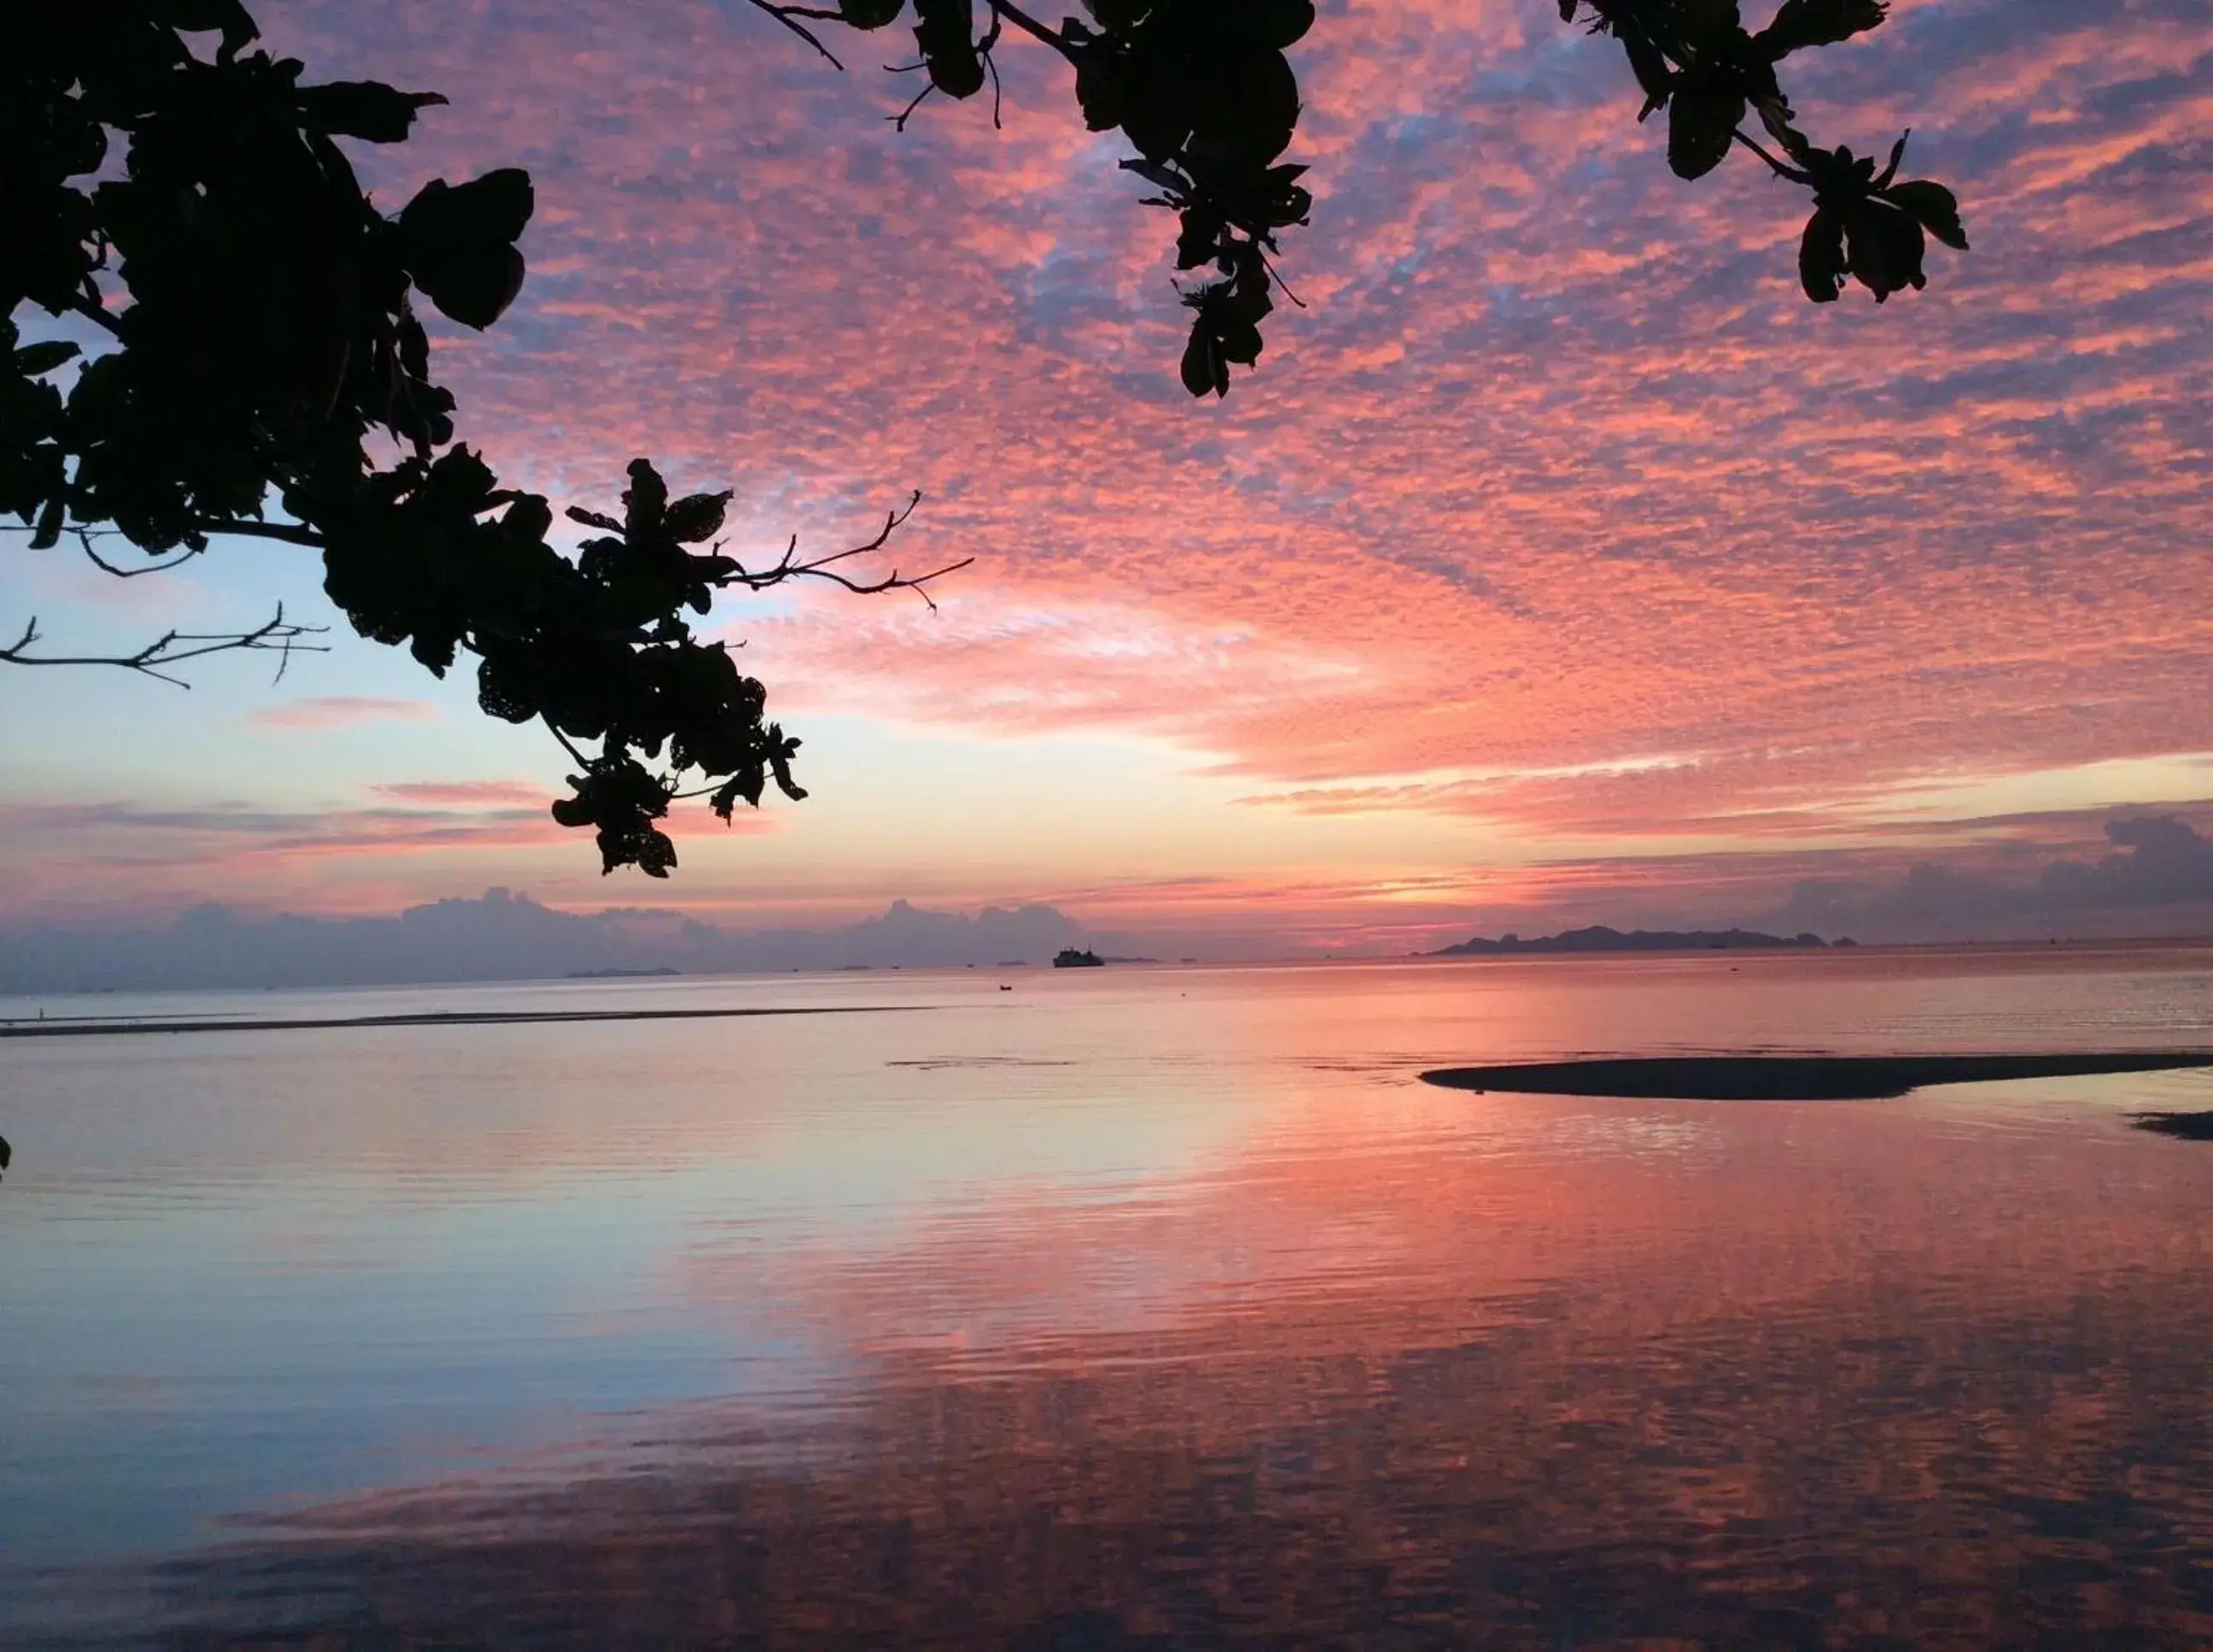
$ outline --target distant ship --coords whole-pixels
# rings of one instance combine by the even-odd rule
[[[1091,950],[1071,948],[1061,950],[1052,960],[1055,968],[1092,967],[1103,966],[1104,960]]]

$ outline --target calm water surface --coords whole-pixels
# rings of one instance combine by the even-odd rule
[[[2053,950],[1251,969],[1021,970],[0,1003],[0,1015],[317,1015],[489,1009],[896,1004],[872,1016],[0,1039],[0,1125],[17,1151],[0,1197],[0,1644],[379,1646],[2213,1646],[2213,1146],[2132,1130],[2132,1111],[2213,1109],[2213,1075],[2193,1071],[1946,1088],[1882,1103],[1700,1104],[1469,1094],[1419,1085],[1423,1067],[1575,1055],[1758,1049],[1879,1052],[2213,1046],[2213,951]]]

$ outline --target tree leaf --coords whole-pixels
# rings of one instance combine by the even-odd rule
[[[451,319],[480,331],[490,326],[512,302],[524,280],[525,262],[515,245],[532,216],[535,197],[527,173],[517,168],[502,168],[457,186],[433,180],[407,204],[398,218],[403,262],[417,285]]]
[[[640,871],[656,879],[666,879],[679,862],[673,841],[659,829],[649,829],[626,843]]]
[[[66,515],[66,498],[58,491],[47,498],[39,515],[29,548],[36,550],[50,549],[58,543]]]
[[[1930,180],[1912,180],[1893,185],[1886,192],[1887,198],[1895,202],[1942,242],[1960,251],[1968,250],[1969,244],[1960,219],[1956,198],[1948,187]]]
[[[479,331],[488,328],[509,308],[524,281],[526,268],[521,254],[511,247],[476,250],[452,258],[429,271],[417,271],[417,279],[442,313],[456,321]]]
[[[1880,304],[1893,292],[1910,287],[1917,290],[1926,285],[1923,265],[1925,241],[1920,224],[1903,210],[1876,200],[1867,200],[1844,214],[1848,265],[1853,277],[1870,289]]]
[[[1753,39],[1771,62],[1802,48],[1836,44],[1876,27],[1886,19],[1887,0],[1785,0],[1767,27]]]
[[[625,509],[625,532],[634,540],[664,530],[668,495],[665,481],[649,460],[639,457],[626,467],[631,484],[622,495]]]
[[[1111,31],[1132,29],[1143,19],[1150,6],[1150,0],[1083,0],[1084,8],[1101,27]]]
[[[162,23],[185,32],[221,32],[223,38],[222,59],[227,61],[246,45],[259,36],[258,28],[239,0],[166,0],[153,9]]]
[[[1625,36],[1621,42],[1640,88],[1646,93],[1646,101],[1637,118],[1640,123],[1667,103],[1673,89],[1676,76],[1664,57],[1640,34]]]
[[[1880,176],[1871,177],[1871,188],[1878,193],[1887,190],[1894,179],[1905,153],[1911,134],[1910,130],[1895,141],[1886,164]]]
[[[905,0],[838,0],[840,18],[845,24],[862,30],[874,30],[887,26],[896,21],[904,9]]]
[[[1809,299],[1817,303],[1835,302],[1846,280],[1843,219],[1832,207],[1819,206],[1808,221],[1802,236],[1799,255],[1799,269],[1803,289]]]
[[[1076,92],[1087,129],[1094,132],[1110,131],[1123,124],[1125,104],[1125,58],[1108,42],[1095,40],[1075,49]]]
[[[1241,172],[1265,167],[1290,144],[1301,111],[1296,76],[1281,52],[1270,48],[1226,53],[1206,67],[1204,96],[1190,109],[1192,153]]]
[[[519,240],[534,210],[534,192],[528,173],[521,168],[499,168],[457,186],[438,179],[425,186],[401,212],[399,222],[404,232],[424,241],[441,243],[505,244]]]
[[[1255,0],[1248,8],[1253,39],[1277,50],[1286,49],[1303,38],[1312,27],[1317,14],[1313,0]]]
[[[404,94],[384,83],[371,82],[340,82],[301,88],[297,97],[306,128],[328,135],[350,136],[381,144],[405,141],[418,108],[447,103],[448,99],[438,94]]]
[[[975,49],[972,0],[914,0],[918,21],[914,33],[934,87],[950,96],[963,100],[980,92],[986,78],[984,63]]]
[[[778,789],[791,801],[803,801],[808,795],[806,789],[796,783],[792,777],[790,761],[802,742],[798,739],[784,736],[780,725],[771,724],[765,731],[768,763]]]
[[[1180,366],[1181,382],[1191,395],[1200,399],[1212,392],[1217,398],[1226,397],[1228,383],[1227,364],[1215,347],[1215,342],[1203,319],[1194,321]]]
[[[1735,129],[1744,118],[1747,105],[1743,97],[1732,92],[1678,85],[1671,99],[1668,158],[1671,168],[1679,177],[1691,180],[1704,176],[1719,165],[1728,154]]]
[[[668,505],[665,521],[666,532],[680,544],[691,544],[708,540],[722,528],[733,493],[728,491],[718,493],[688,496]]]
[[[82,351],[75,343],[57,340],[37,343],[16,351],[13,358],[15,370],[27,377],[35,377],[53,370],[78,356]]]

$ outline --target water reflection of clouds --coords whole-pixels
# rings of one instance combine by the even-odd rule
[[[2213,1534],[2205,1211],[2213,1155],[2128,1130],[2124,1111],[2173,1100],[2167,1077],[1937,1091],[1880,1106],[1636,1106],[1452,1093],[1376,1080],[1398,1049],[1464,1059],[1643,1037],[1722,1045],[1748,1003],[1776,1037],[1849,1043],[1929,1003],[1986,1003],[1991,1027],[2051,1029],[2058,1002],[2092,1023],[2134,1002],[2136,976],[2107,971],[1951,982],[1787,972],[1749,995],[1711,965],[1645,978],[1571,965],[1527,969],[1208,972],[1203,1003],[1165,976],[1085,986],[1027,1020],[943,1018],[526,1037],[499,1027],[385,1044],[260,1045],[271,1064],[178,1062],[45,1064],[29,1135],[53,1131],[69,1178],[12,1177],[0,1380],[37,1438],[0,1440],[9,1558],[184,1544],[200,1516],[259,1510],[230,1547],[171,1569],[169,1611],[232,1637],[360,1625],[465,1642],[491,1620],[544,1644],[889,1637],[918,1643],[1279,1640],[1391,1617],[1416,1644],[1687,1635],[1723,1643],[1808,1642],[1817,1621],[1942,1644],[2004,1643],[2056,1614],[2171,1645],[2200,1638],[2205,1588],[2175,1560]],[[309,1268],[271,1268],[268,1245],[302,1232],[332,1244]]]
[[[425,1634],[494,1612],[559,1645],[632,1637],[1111,1646],[1324,1640],[1395,1625],[1410,1644],[1575,1645],[1667,1635],[1712,1644],[2190,1643],[2213,1631],[2213,1587],[2187,1559],[2213,1526],[2213,1431],[2201,1395],[2213,1324],[2203,1290],[2202,1167],[2141,1143],[1960,1136],[1902,1113],[1860,1147],[1794,1112],[1716,1113],[1733,1155],[1692,1179],[1566,1154],[1525,1169],[1439,1153],[1266,1161],[1119,1224],[1125,1244],[1302,1264],[1193,1295],[1180,1315],[1085,1316],[1099,1216],[1027,1207],[959,1225],[960,1264],[927,1247],[814,1284],[816,1308],[870,1346],[871,1375],[823,1418],[783,1411],[794,1441],[826,1435],[816,1451],[741,1461],[763,1423],[729,1409],[718,1457],[711,1407],[688,1417],[688,1458],[509,1492],[448,1485],[311,1510],[258,1542],[179,1569],[176,1585],[240,1626],[348,1612]],[[1058,1301],[1058,1317],[1009,1314],[965,1338],[922,1336],[915,1290],[956,1275],[979,1301]],[[1381,1242],[1355,1266],[1350,1238]]]

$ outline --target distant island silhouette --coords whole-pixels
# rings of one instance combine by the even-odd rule
[[[1637,930],[1623,932],[1603,924],[1526,939],[1511,931],[1495,940],[1481,936],[1417,956],[1442,957],[1659,951],[1826,948],[1831,944],[1811,932],[1787,937],[1737,928],[1722,930],[1665,931]],[[1848,936],[1833,943],[1839,948],[1857,945]]]
[[[1106,960],[1091,950],[1070,948],[1061,951],[1053,958],[1053,966],[1058,968],[1103,966]]]
[[[609,979],[659,978],[680,976],[683,972],[672,966],[662,966],[655,967],[610,967],[570,971],[567,976],[568,979]]]
[[[937,911],[895,899],[874,917],[825,928],[727,929],[664,909],[627,907],[576,913],[546,906],[522,893],[496,887],[479,899],[436,900],[389,917],[332,918],[291,913],[254,914],[210,905],[186,910],[160,928],[110,930],[0,924],[0,997],[118,989],[127,991],[540,979],[666,968],[686,977],[832,970],[845,963],[936,968],[1049,959],[1056,949],[1076,945],[1119,953],[1147,950],[1120,935],[1091,930],[1056,908],[1037,905]]]

